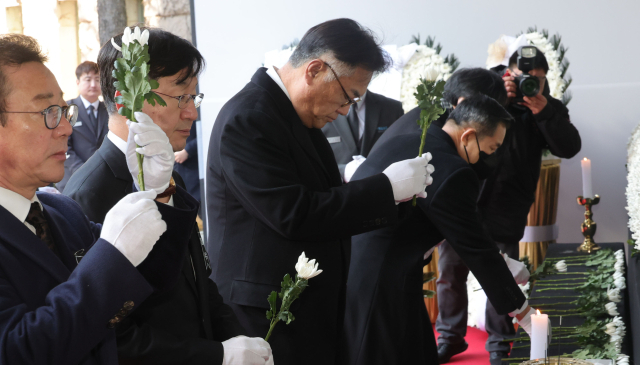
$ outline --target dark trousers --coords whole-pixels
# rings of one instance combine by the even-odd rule
[[[463,342],[466,335],[468,311],[467,313],[468,302],[466,282],[469,270],[455,251],[446,240],[438,247],[439,257],[438,267],[439,275],[437,282],[437,292],[439,313],[436,323],[436,329],[439,334],[438,343],[444,343],[455,344]],[[510,352],[510,347],[508,343],[500,343],[503,339],[516,335],[512,322],[512,318],[507,315],[499,315],[487,299],[485,328],[489,336],[485,347],[488,352]],[[508,244],[495,242],[501,251],[508,254],[510,258],[519,259],[519,243]]]

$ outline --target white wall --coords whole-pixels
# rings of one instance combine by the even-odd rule
[[[542,0],[534,2],[468,1],[369,0],[281,1],[227,1],[195,0],[195,18],[198,46],[208,62],[207,72],[200,80],[201,92],[206,94],[202,109],[204,149],[208,150],[208,138],[217,113],[224,103],[244,86],[261,63],[265,52],[279,48],[302,35],[311,26],[332,18],[349,17],[370,28],[383,38],[385,44],[406,45],[413,34],[433,35],[444,46],[442,54],[455,53],[460,59],[463,66],[484,66],[487,46],[503,34],[514,35],[534,25],[562,34],[564,45],[570,47],[566,57],[572,62],[569,71],[574,80],[570,88],[574,97],[569,106],[572,120],[582,135],[583,147],[578,156],[562,162],[558,219],[560,230],[559,242],[577,242],[582,240],[579,226],[584,212],[574,199],[581,194],[581,178],[579,158],[585,156],[592,159],[594,192],[601,195],[602,201],[594,210],[594,218],[598,225],[597,242],[625,241],[627,236],[624,188],[626,184],[626,145],[629,134],[640,119],[640,110],[634,106],[640,98],[640,42],[637,37],[640,33],[640,1],[558,1]]]

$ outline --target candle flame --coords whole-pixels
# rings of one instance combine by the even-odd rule
[[[586,161],[589,159],[585,157],[582,159]]]
[[[539,310],[537,309],[536,311],[538,316],[539,315],[541,314]]]

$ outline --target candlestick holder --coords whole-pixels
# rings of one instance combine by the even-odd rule
[[[581,246],[578,247],[577,251],[590,253],[593,251],[599,250],[601,248],[594,242],[593,238],[596,232],[597,225],[592,219],[593,214],[591,210],[592,205],[595,205],[599,203],[600,199],[599,195],[595,195],[594,199],[590,198],[585,198],[582,196],[577,196],[577,201],[579,205],[585,206],[585,214],[584,212],[585,219],[581,225],[581,229],[582,233],[585,238]]]

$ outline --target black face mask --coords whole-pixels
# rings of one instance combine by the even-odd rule
[[[477,162],[475,163],[471,163],[470,161],[466,147],[467,146],[463,146],[465,150],[465,155],[466,153],[468,163],[471,165],[473,165],[487,158],[489,155],[482,151],[480,147],[477,135],[477,133],[474,133],[474,134],[477,144],[479,152],[479,158]]]
[[[483,180],[487,178],[494,170],[498,164],[498,158],[496,153],[492,154],[488,154],[482,151],[480,148],[478,139],[476,134],[476,141],[478,146],[479,152],[479,158],[477,162],[472,164],[470,162],[467,151],[465,145],[465,152],[467,155],[467,159],[472,169],[477,175],[479,180]]]

